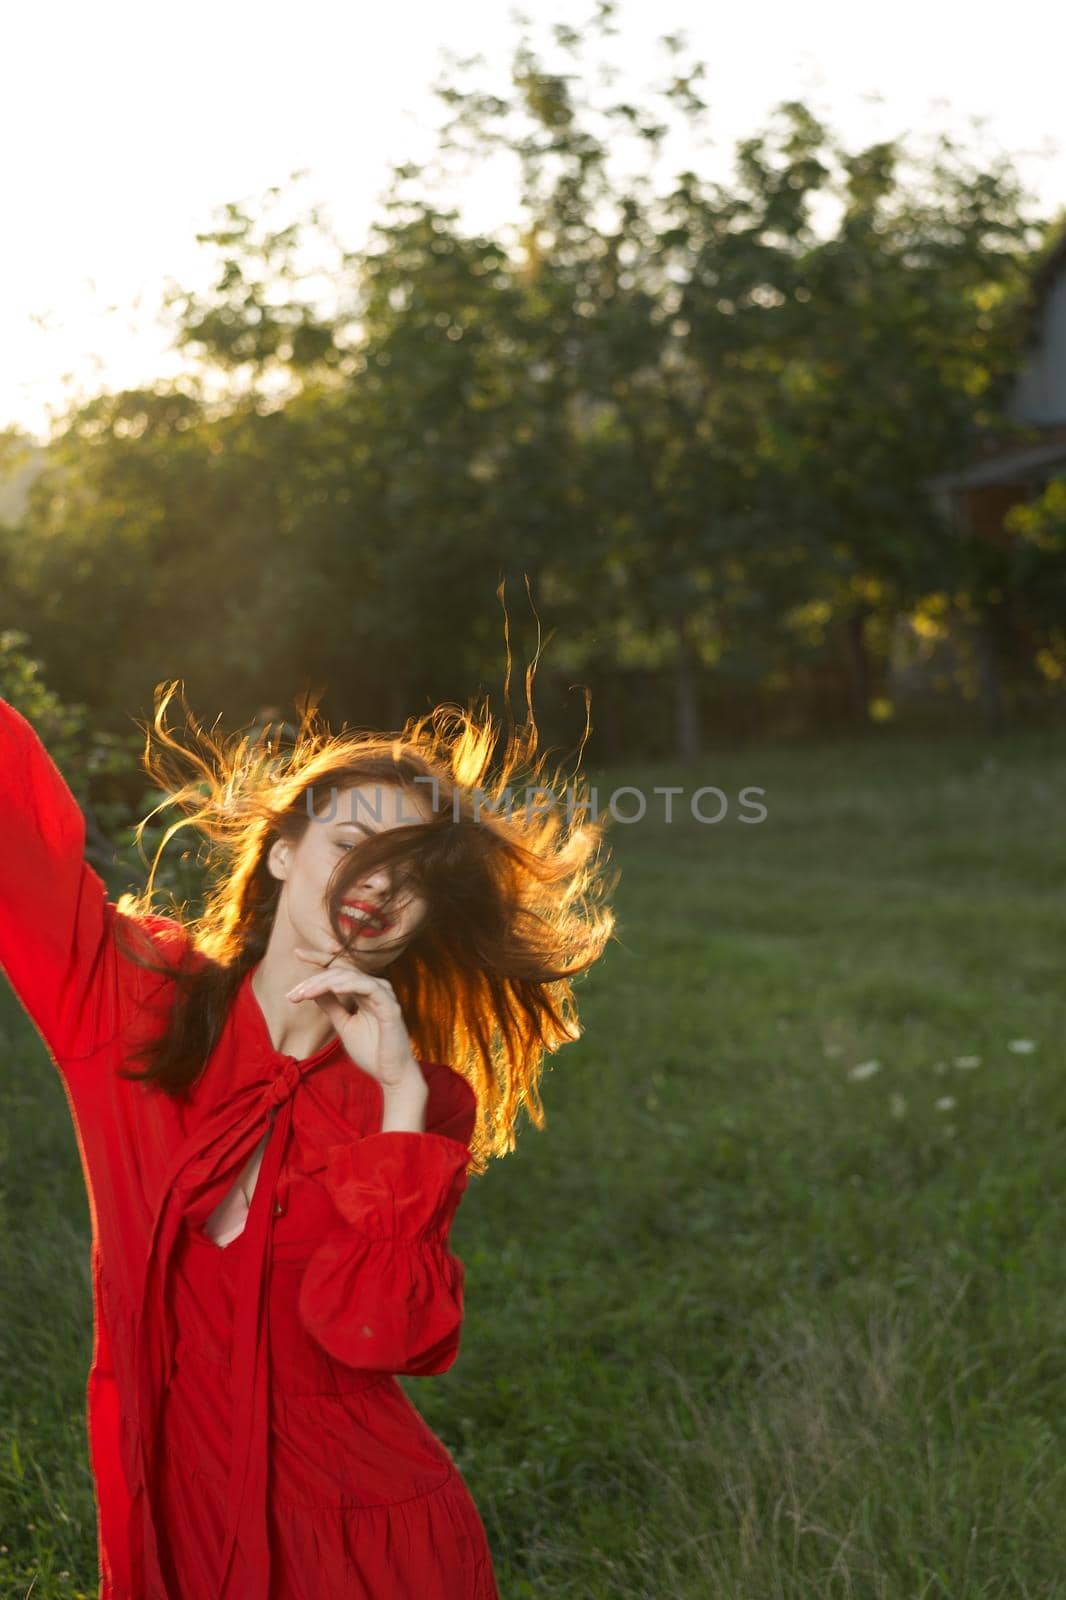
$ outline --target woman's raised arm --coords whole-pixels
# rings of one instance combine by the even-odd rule
[[[108,900],[106,885],[84,859],[85,820],[77,802],[30,722],[17,710],[0,697],[0,965],[52,1055],[58,1060],[89,1055],[100,1041],[115,1032],[117,1005],[113,934],[115,909]]]

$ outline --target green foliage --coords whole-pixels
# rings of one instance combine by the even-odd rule
[[[1066,477],[1053,480],[1041,495],[1010,510],[1005,524],[1009,539],[1005,555],[1004,590],[1024,606],[1026,614],[1042,632],[1034,657],[1037,667],[1050,682],[1061,687],[1066,679]]]
[[[984,615],[987,552],[958,539],[935,515],[926,480],[969,456],[978,432],[1003,424],[1000,408],[1018,358],[1030,269],[1048,238],[1007,159],[974,157],[949,138],[898,137],[851,149],[802,102],[787,101],[736,146],[731,176],[713,182],[699,169],[708,110],[698,91],[704,69],[677,35],[662,40],[670,71],[637,105],[612,95],[606,61],[615,9],[605,4],[586,28],[552,30],[567,70],[549,68],[523,31],[506,93],[490,93],[477,78],[479,62],[456,62],[436,89],[444,115],[435,162],[398,165],[366,242],[342,249],[313,206],[298,220],[275,221],[276,185],[258,210],[230,203],[200,239],[218,262],[208,289],[170,294],[177,345],[202,363],[190,379],[98,398],[72,411],[49,448],[23,517],[0,534],[10,609],[30,630],[59,691],[111,716],[148,713],[154,684],[181,676],[192,701],[232,719],[321,687],[325,712],[391,727],[432,700],[461,697],[500,666],[500,580],[548,606],[558,642],[540,667],[552,738],[563,730],[572,683],[622,689],[626,671],[653,671],[672,702],[666,735],[661,695],[641,719],[616,717],[615,746],[631,752],[663,740],[689,760],[723,699],[782,717],[818,674],[846,682],[858,717],[881,691],[893,619],[935,592]],[[518,173],[515,217],[492,236],[466,232],[443,200],[453,164],[507,155]],[[318,255],[336,261],[328,306],[301,264]],[[691,166],[662,178],[670,137],[691,154]],[[1012,628],[1003,647],[1025,652],[1025,628]]]
[[[143,888],[152,858],[171,819],[164,812],[158,822],[146,824],[138,841],[137,822],[167,798],[162,791],[145,787],[140,758],[143,741],[137,732],[119,734],[93,727],[86,704],[65,702],[45,683],[41,662],[28,653],[29,635],[19,629],[0,630],[0,695],[31,722],[77,801],[86,818],[86,856],[116,894],[126,887]],[[177,859],[173,851],[162,858],[154,880],[159,890],[195,904],[203,888],[202,875],[188,851]]]
[[[61,770],[77,764],[82,755],[87,725],[86,707],[77,705],[65,705],[56,693],[48,688],[43,679],[41,662],[28,654],[29,635],[18,629],[5,629],[0,634],[0,696],[14,706],[31,722]]]

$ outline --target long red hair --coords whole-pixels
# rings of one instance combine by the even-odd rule
[[[164,713],[181,680],[156,687],[151,727],[145,722],[144,768],[172,805],[187,813],[164,832],[142,892],[121,895],[116,908],[132,919],[161,914],[153,904],[155,874],[163,850],[176,829],[191,825],[209,842],[202,914],[192,918],[176,905],[169,913],[190,936],[176,957],[123,940],[130,960],[174,980],[174,997],[165,1030],[134,1054],[146,1071],[122,1073],[176,1095],[195,1082],[212,1054],[243,976],[265,953],[282,884],[268,870],[267,853],[278,837],[297,843],[330,794],[356,785],[395,784],[434,806],[430,820],[391,827],[369,835],[341,855],[326,897],[331,928],[345,950],[352,940],[338,914],[346,894],[376,865],[391,864],[394,885],[408,884],[427,899],[427,915],[410,943],[384,972],[394,989],[417,1057],[449,1064],[465,1076],[480,1107],[471,1150],[473,1172],[484,1172],[488,1157],[514,1150],[517,1113],[523,1104],[538,1129],[546,1119],[537,1087],[545,1053],[581,1036],[572,982],[601,956],[616,924],[606,898],[618,881],[604,839],[605,820],[594,816],[584,787],[545,775],[532,709],[524,730],[511,730],[498,770],[491,770],[500,734],[486,707],[443,704],[406,722],[399,732],[328,731],[309,696],[291,744],[270,723],[252,733],[219,739],[202,731],[181,695],[194,747],[186,749],[165,726]],[[525,803],[513,793],[516,780],[525,788]]]

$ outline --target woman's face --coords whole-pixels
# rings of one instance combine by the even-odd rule
[[[270,871],[283,881],[275,920],[291,937],[291,946],[336,949],[336,939],[329,921],[327,885],[345,853],[370,834],[432,818],[426,797],[412,790],[377,782],[334,791],[320,804],[297,845],[276,840],[268,855]],[[426,901],[408,888],[400,888],[393,899],[396,868],[384,865],[373,868],[344,894],[351,916],[342,915],[342,925],[353,936],[349,958],[370,974],[383,970],[404,951],[426,916]],[[379,931],[381,913],[388,918],[383,930]],[[365,925],[364,912],[374,920]]]

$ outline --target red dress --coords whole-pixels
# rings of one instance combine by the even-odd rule
[[[83,856],[85,819],[28,720],[0,699],[0,962],[60,1071],[73,1119],[91,1212],[94,1346],[87,1388],[88,1439],[97,1500],[101,1600],[499,1600],[485,1530],[455,1462],[406,1397],[394,1375],[444,1373],[457,1358],[463,1310],[463,1265],[448,1249],[448,1231],[464,1190],[477,1102],[467,1081],[444,1063],[419,1063],[429,1089],[425,1132],[381,1132],[383,1091],[334,1038],[310,1058],[277,1053],[246,973],[215,1051],[193,1089],[178,1099],[116,1076],[136,1043],[165,1026],[171,984],[122,956],[114,940],[119,921],[172,954],[189,938],[172,918],[124,918]],[[244,1229],[222,1248],[214,1218],[267,1135]]]

